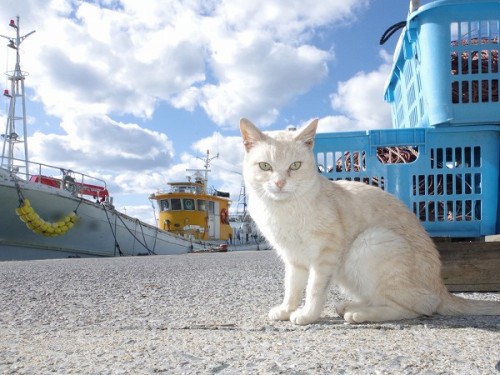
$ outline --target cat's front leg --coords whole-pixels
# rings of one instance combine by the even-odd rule
[[[269,313],[269,318],[272,320],[290,320],[290,314],[297,309],[301,302],[304,290],[306,286],[308,275],[308,269],[289,263],[285,263],[285,292],[283,302],[279,305],[272,308]]]
[[[313,323],[319,318],[324,306],[326,300],[328,288],[331,278],[331,270],[328,266],[322,265],[324,266],[317,266],[311,267],[306,293],[306,298],[304,306],[291,314],[290,321],[295,324],[302,325]]]

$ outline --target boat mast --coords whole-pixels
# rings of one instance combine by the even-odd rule
[[[5,89],[4,94],[10,101],[5,133],[2,134],[3,140],[2,158],[0,167],[5,168],[14,173],[19,172],[19,167],[25,167],[26,180],[28,177],[28,155],[27,132],[24,79],[29,73],[21,71],[20,62],[20,45],[26,38],[36,31],[32,31],[24,36],[20,36],[19,17],[17,15],[17,22],[10,20],[9,26],[16,30],[16,37],[11,37],[0,35],[0,36],[9,40],[8,46],[16,51],[16,63],[14,71],[5,72],[11,82],[11,90]],[[16,159],[24,162],[24,166],[16,165],[14,151],[15,147],[17,143],[23,143],[23,148],[24,154]],[[22,133],[20,136],[16,131],[16,122],[22,121]],[[21,112],[16,111],[16,99],[21,98]]]
[[[244,221],[245,220],[247,215],[246,210],[247,206],[246,193],[246,187],[244,181],[242,181],[238,203],[237,210],[237,214],[239,214],[239,208],[241,204],[243,206],[242,221]]]
[[[205,158],[196,157],[199,159],[203,161],[204,163],[204,168],[202,169],[186,169],[186,171],[191,172],[204,172],[204,181],[203,179],[204,185],[204,193],[206,193],[206,188],[208,181],[208,172],[210,172],[210,164],[212,160],[218,158],[220,154],[216,153],[218,154],[210,159],[210,151],[208,150],[207,149],[206,156]]]

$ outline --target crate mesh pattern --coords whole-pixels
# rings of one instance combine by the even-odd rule
[[[498,93],[499,74],[498,63],[500,16],[500,1],[486,1],[442,0],[427,4],[409,16],[406,27],[401,35],[395,54],[395,59],[391,75],[385,90],[385,99],[391,104],[394,128],[408,128],[444,125],[500,124],[500,105]]]
[[[319,172],[331,180],[346,180],[363,182],[380,188],[395,196],[406,204],[410,211],[414,213],[431,236],[440,237],[479,237],[498,233],[498,194],[499,178],[498,171],[500,151],[500,125],[404,129],[393,129],[317,134],[314,149]]]

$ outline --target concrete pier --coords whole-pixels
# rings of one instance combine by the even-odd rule
[[[414,320],[377,324],[347,325],[336,314],[332,304],[343,297],[333,288],[321,321],[310,326],[295,326],[289,322],[270,322],[267,317],[268,309],[281,301],[283,290],[283,266],[273,251],[259,251],[100,259],[74,259],[14,262],[0,262],[0,374],[308,374],[500,374],[500,317],[427,317]],[[466,293],[467,298],[500,300],[500,293]]]

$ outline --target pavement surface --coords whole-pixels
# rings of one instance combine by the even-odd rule
[[[438,316],[380,324],[347,325],[336,315],[333,303],[343,298],[334,287],[321,320],[310,326],[295,326],[288,322],[270,322],[267,317],[268,310],[282,299],[283,266],[273,251],[251,252],[211,253],[129,258],[49,260],[45,261],[0,262],[0,374],[429,374],[500,374],[500,317],[444,317]],[[467,298],[500,300],[500,293],[466,293]]]

